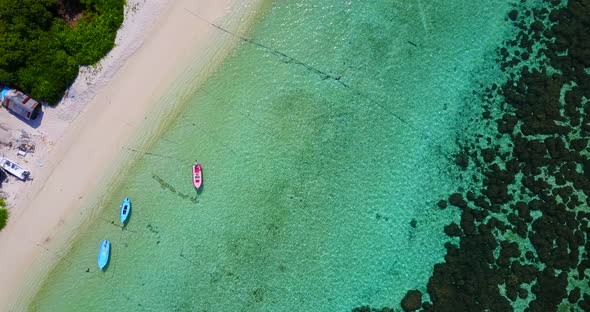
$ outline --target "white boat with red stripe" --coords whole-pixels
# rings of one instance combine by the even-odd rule
[[[200,190],[200,189],[202,185],[202,165],[199,163],[195,163],[192,165],[193,171],[193,183],[197,191]]]

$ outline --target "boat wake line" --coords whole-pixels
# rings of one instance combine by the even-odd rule
[[[422,129],[415,127],[404,118],[394,112],[391,111],[378,101],[361,91],[341,80],[342,76],[338,76],[330,74],[287,54],[249,38],[239,35],[212,22],[185,7],[184,9],[190,14],[213,27],[225,33],[246,43],[254,45],[280,58],[283,63],[290,64],[295,64],[304,67],[309,71],[318,75],[324,80],[333,80],[346,89],[352,92],[356,95],[379,107],[382,111],[390,115],[396,119],[416,133],[421,137],[432,143],[436,151],[453,163],[456,162],[452,152],[447,151],[441,144],[437,143],[432,136],[428,134]],[[409,43],[416,46],[413,42]]]

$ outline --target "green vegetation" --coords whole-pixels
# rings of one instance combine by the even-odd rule
[[[125,0],[0,0],[0,83],[21,89],[36,99],[55,105],[60,100],[68,86],[73,82],[78,73],[78,65],[94,65],[113,48],[116,33],[123,20]]]
[[[2,230],[5,226],[6,225],[9,214],[8,210],[6,208],[6,203],[4,198],[0,197],[0,230]]]

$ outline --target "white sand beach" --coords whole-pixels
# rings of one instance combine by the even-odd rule
[[[44,106],[42,117],[32,123],[26,123],[2,108],[0,112],[0,154],[22,165],[31,171],[31,180],[23,182],[9,175],[1,189],[9,205],[10,217],[6,228],[0,232],[0,311],[25,311],[28,301],[53,265],[66,252],[68,244],[87,217],[80,217],[82,207],[92,206],[111,183],[114,171],[123,168],[138,157],[125,150],[127,146],[139,147],[148,144],[174,109],[182,105],[182,97],[165,105],[158,102],[191,67],[192,73],[187,77],[192,79],[203,78],[238,42],[236,38],[222,32],[204,21],[210,21],[239,34],[247,29],[262,1],[212,0],[127,0],[125,21],[117,36],[116,47],[95,67],[81,68],[79,77],[66,94],[61,103],[54,108]],[[35,145],[34,153],[18,156],[16,148],[24,142]],[[194,64],[196,58],[201,62]]]

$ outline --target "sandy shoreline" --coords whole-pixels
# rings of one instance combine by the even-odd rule
[[[42,279],[51,267],[63,254],[82,221],[92,216],[102,193],[113,185],[114,172],[123,169],[138,156],[124,151],[126,146],[141,146],[153,141],[166,117],[182,103],[182,96],[167,104],[158,102],[180,77],[194,79],[223,59],[237,40],[189,14],[196,11],[201,17],[237,32],[245,29],[261,1],[211,0],[161,0],[155,1],[129,0],[124,25],[117,37],[117,47],[95,69],[85,68],[61,104],[54,109],[46,108],[39,124],[30,126],[3,111],[0,123],[15,138],[22,128],[36,145],[35,154],[16,157],[16,151],[3,149],[1,153],[29,168],[34,180],[23,183],[10,176],[2,189],[8,195],[11,217],[7,226],[0,234],[0,249],[3,255],[0,259],[0,311],[24,310]],[[190,86],[185,86],[184,92],[190,93]],[[87,214],[82,207],[90,207]]]

